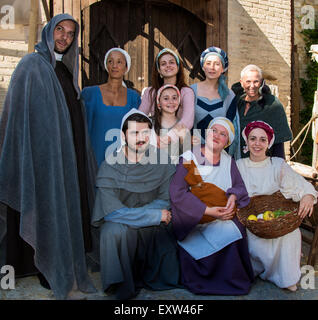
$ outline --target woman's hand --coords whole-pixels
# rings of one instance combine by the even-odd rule
[[[170,224],[169,223],[171,220],[171,211],[164,209],[160,211],[162,212],[162,214],[161,218],[161,222],[165,222],[166,224]]]
[[[300,201],[299,210],[298,209],[298,214],[302,219],[306,217],[307,215],[310,217],[312,215],[314,203],[314,199],[313,195],[309,194],[305,194]]]
[[[226,209],[226,207],[207,207],[205,213],[205,214],[213,217],[220,220],[230,220],[234,217],[235,213],[235,211],[233,210],[229,211],[231,210]]]
[[[231,194],[229,197],[225,208],[230,212],[232,212],[235,208],[235,206],[237,198],[235,194]]]

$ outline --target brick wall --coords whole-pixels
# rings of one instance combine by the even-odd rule
[[[290,94],[291,76],[291,0],[228,0],[228,35],[229,71],[228,76],[230,85],[239,80],[240,76],[240,71],[248,64],[256,64],[273,80],[267,80],[268,84],[276,85],[278,89],[278,95],[285,108],[288,106]]]

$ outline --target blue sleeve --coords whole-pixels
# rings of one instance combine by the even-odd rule
[[[141,98],[137,91],[133,90],[134,89],[129,89],[128,93],[129,97],[129,100],[132,108],[134,108],[138,109],[141,103]]]
[[[92,94],[92,89],[88,87],[82,90],[81,97],[84,107],[86,115],[86,118],[88,131],[90,134],[93,128],[94,110],[94,104],[92,100],[93,95]]]
[[[136,109],[138,109],[141,103],[141,98],[139,94],[137,94],[136,101]]]
[[[161,210],[169,208],[169,202],[164,200],[156,200],[142,207],[136,208],[130,208],[124,207],[112,212],[103,218],[105,221],[109,221],[126,224],[132,227],[144,227],[158,225],[160,224],[162,215]]]

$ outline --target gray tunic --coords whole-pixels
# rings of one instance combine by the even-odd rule
[[[127,299],[137,295],[139,287],[145,287],[157,290],[164,290],[178,286],[179,280],[179,266],[176,247],[176,242],[172,232],[170,226],[158,221],[157,225],[150,224],[145,227],[136,227],[129,225],[129,221],[122,219],[122,223],[103,220],[116,210],[142,207],[157,200],[169,201],[169,189],[170,181],[175,171],[175,166],[171,164],[134,164],[130,163],[109,165],[106,159],[100,167],[96,183],[98,188],[92,220],[93,225],[100,225],[100,255],[101,273],[103,290],[108,289],[112,284],[115,289],[117,299]],[[144,215],[142,219],[148,220]],[[137,211],[132,210],[132,215]]]

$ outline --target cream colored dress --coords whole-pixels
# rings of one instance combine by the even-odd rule
[[[274,283],[279,287],[284,288],[294,285],[299,281],[301,274],[300,268],[301,246],[301,234],[298,227],[296,230],[282,237],[271,239],[265,239],[258,237],[247,230],[248,243],[251,260],[255,276],[259,276],[264,280],[268,280]],[[317,198],[318,195],[313,186],[291,168],[282,158],[272,157],[260,162],[254,162],[247,158],[238,160],[237,165],[245,184],[250,197],[258,195],[269,195],[279,191],[288,199],[298,202],[305,194],[311,194]]]

